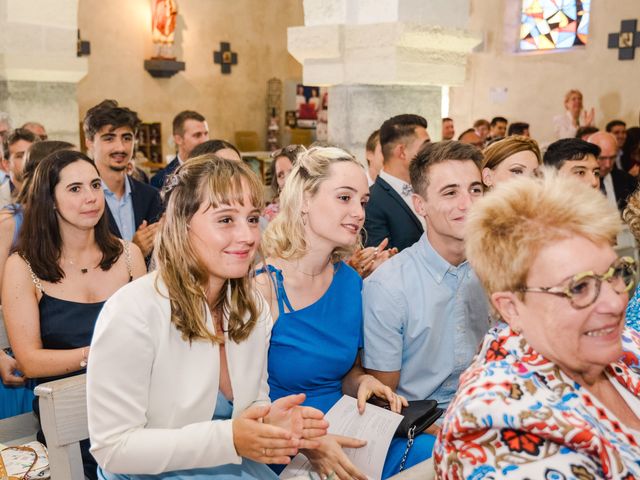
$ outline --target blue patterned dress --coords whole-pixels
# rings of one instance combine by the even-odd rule
[[[627,306],[625,317],[626,317],[626,323],[627,327],[636,331],[640,332],[640,288],[637,288],[633,297],[629,302]]]

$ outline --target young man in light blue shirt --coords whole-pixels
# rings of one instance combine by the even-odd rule
[[[109,224],[111,232],[118,237],[136,244],[147,259],[150,254],[162,209],[162,205],[159,193],[154,187],[138,181],[127,175],[127,167],[132,158],[137,130],[140,123],[137,113],[125,107],[120,107],[115,100],[105,100],[89,110],[84,118],[83,125],[87,150],[94,161],[101,177],[107,206],[106,213],[109,217]]]
[[[465,220],[471,205],[483,195],[480,166],[482,155],[476,147],[455,141],[424,143],[409,167],[416,211],[425,219],[427,227],[420,240],[383,264],[365,281],[363,291],[364,313],[364,367],[373,375],[409,400],[436,399],[441,407],[446,407],[457,390],[459,376],[468,366],[489,326],[489,310],[487,298],[478,280],[466,260],[464,246],[464,230]]]

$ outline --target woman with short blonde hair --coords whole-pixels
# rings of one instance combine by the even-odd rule
[[[583,110],[583,95],[578,89],[571,89],[565,94],[564,101],[564,106],[565,110],[564,114],[558,115],[553,118],[553,123],[556,140],[566,138],[574,138],[579,127],[589,126],[593,125],[595,113],[593,107],[589,111]]]
[[[623,220],[628,226],[636,242],[640,242],[640,191],[638,188],[628,199],[627,205],[623,213]],[[627,307],[625,315],[627,326],[632,329],[640,332],[640,288],[637,288]]]
[[[579,470],[584,478],[634,478],[640,476],[638,433],[640,429],[640,371],[640,337],[624,327],[624,312],[635,277],[633,258],[618,258],[612,246],[622,225],[616,207],[575,179],[547,170],[542,178],[523,178],[508,182],[475,204],[467,219],[466,249],[468,258],[504,323],[488,332],[473,363],[461,377],[459,389],[448,410],[433,453],[438,479],[476,479],[480,467],[483,474],[503,478],[550,478],[574,478]]]

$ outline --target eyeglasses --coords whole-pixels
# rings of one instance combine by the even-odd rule
[[[590,271],[574,275],[566,286],[540,287],[526,287],[518,290],[522,292],[545,293],[568,298],[573,308],[578,309],[586,308],[593,304],[597,299],[600,293],[601,287],[603,281],[608,281],[616,293],[621,294],[630,291],[634,286],[636,274],[636,264],[633,258],[629,257],[622,257],[615,260],[604,274],[600,275]]]

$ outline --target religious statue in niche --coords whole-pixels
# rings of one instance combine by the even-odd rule
[[[176,25],[176,19],[178,11],[176,1],[174,0],[153,0],[152,7],[152,40],[154,44],[154,58],[175,60],[172,49],[173,45]]]

